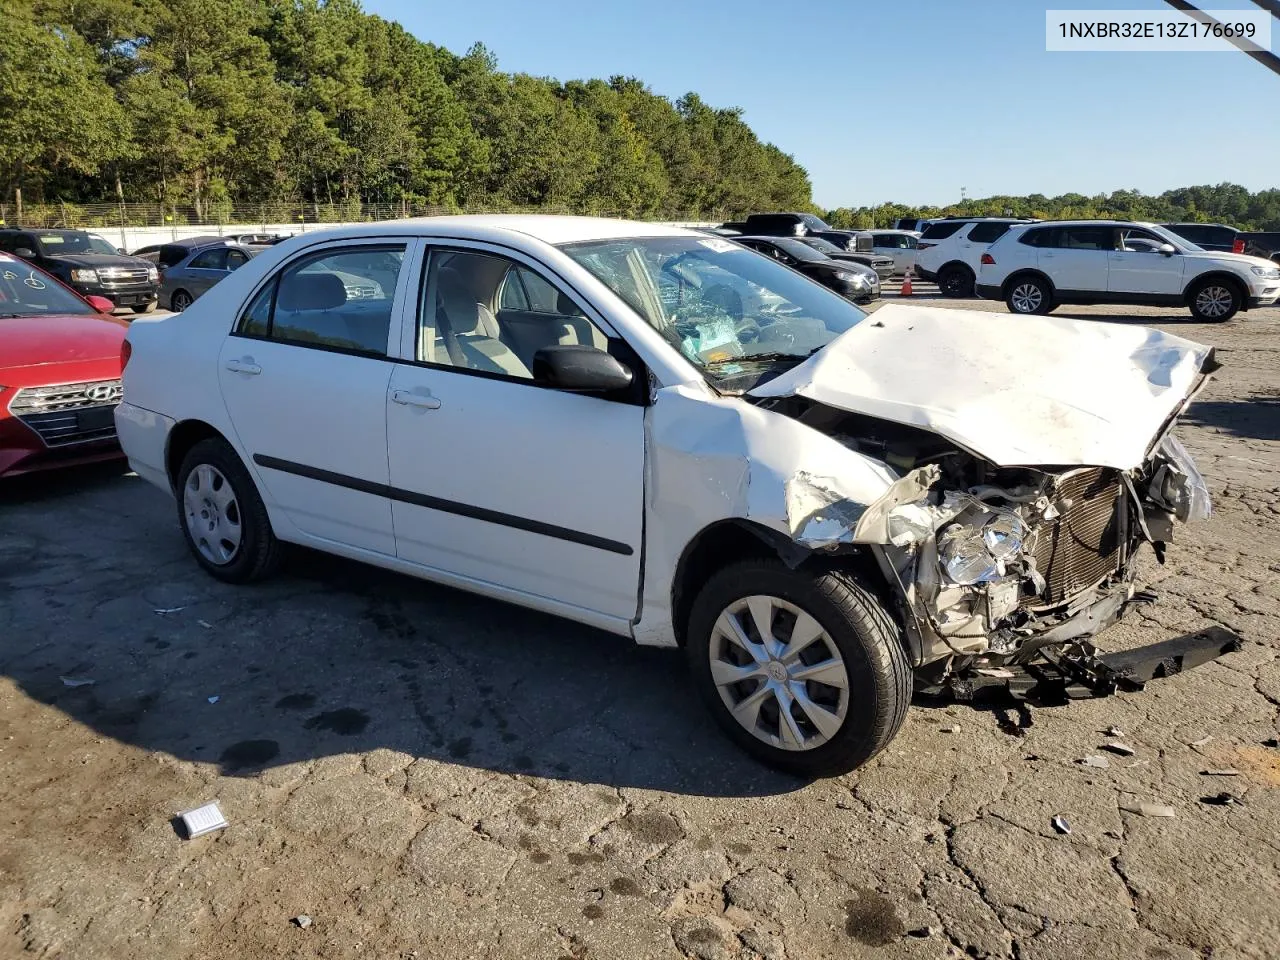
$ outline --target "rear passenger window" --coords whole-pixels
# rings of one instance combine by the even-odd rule
[[[975,225],[968,235],[968,239],[972,242],[983,243],[990,243],[1002,236],[1009,230],[1011,224],[1000,222],[983,222]]]
[[[1053,236],[1057,232],[1056,228],[1027,229],[1019,238],[1019,243],[1034,247],[1051,247],[1055,245]]]
[[[1089,250],[1115,250],[1115,229],[1111,227],[1078,226],[1062,228],[1062,239],[1058,246],[1066,249]]]
[[[956,233],[961,227],[966,224],[962,221],[950,221],[931,224],[923,233],[921,239],[926,240],[939,240],[947,238]]]
[[[404,259],[405,246],[401,244],[382,246],[364,245],[326,251],[290,264],[261,291],[241,317],[238,333],[298,344],[379,356],[386,355],[393,298]]]

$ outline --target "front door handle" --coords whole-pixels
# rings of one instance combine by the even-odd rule
[[[398,404],[414,406],[432,410],[438,409],[442,406],[440,400],[428,395],[413,393],[403,390],[397,390],[392,393],[392,401]]]
[[[228,360],[224,365],[227,370],[233,372],[251,376],[255,376],[262,373],[262,368],[253,362],[252,358],[245,358],[240,360]]]

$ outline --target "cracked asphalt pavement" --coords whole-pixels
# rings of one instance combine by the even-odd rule
[[[1103,635],[1104,649],[1142,644],[1215,623],[1241,633],[1244,650],[1137,694],[1020,712],[916,702],[898,739],[866,768],[839,779],[802,783],[755,766],[719,735],[695,699],[680,654],[643,649],[586,628],[331,558],[296,553],[279,579],[255,588],[225,587],[202,574],[186,553],[171,501],[117,465],[0,485],[0,957],[84,958],[351,957],[408,958],[655,958],[990,957],[1032,960],[1275,958],[1280,934],[1280,310],[1256,311],[1220,328],[1193,325],[1181,310],[1076,308],[1063,313],[1149,323],[1217,346],[1225,366],[1179,431],[1211,483],[1216,516],[1182,533],[1163,568],[1148,556],[1144,574],[1161,599]],[[194,840],[181,839],[170,818],[215,799],[231,826]],[[1171,819],[1126,812],[1143,801],[1173,807]],[[1131,757],[1101,749],[1114,739],[1132,746]]]

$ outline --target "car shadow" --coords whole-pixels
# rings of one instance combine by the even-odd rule
[[[196,567],[174,522],[172,503],[135,476],[98,480],[85,475],[37,491],[0,543],[11,555],[0,566],[0,632],[24,641],[0,645],[0,670],[35,700],[56,708],[105,737],[184,760],[215,764],[224,775],[248,777],[272,767],[382,750],[494,771],[703,796],[765,796],[798,790],[807,782],[771,771],[748,757],[723,736],[697,697],[679,651],[646,648],[587,627],[331,556],[295,549],[281,574],[265,584],[237,588],[213,580]]]
[[[1194,425],[1210,427],[1234,437],[1272,441],[1280,441],[1280,395],[1262,396],[1256,395],[1247,399],[1230,401],[1205,401],[1195,402],[1182,417],[1183,422]]]

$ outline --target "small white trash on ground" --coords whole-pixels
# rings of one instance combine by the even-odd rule
[[[229,826],[216,801],[179,814],[181,820],[186,828],[188,840]]]

